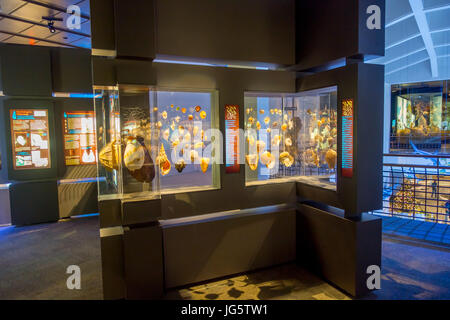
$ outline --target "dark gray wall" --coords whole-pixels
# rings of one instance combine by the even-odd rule
[[[186,1],[180,0],[156,0],[156,54],[203,58],[245,61],[255,61],[289,65],[295,63],[295,36],[294,29],[295,21],[294,0],[199,0]]]
[[[50,47],[38,47],[0,44],[0,52],[1,74],[4,95],[15,96],[45,96],[50,97],[52,93],[51,66]]]
[[[87,93],[92,92],[92,79],[91,56],[91,51],[86,49],[58,48],[51,49],[52,88],[54,92],[64,92]]]
[[[312,1],[296,0],[296,61],[299,70],[312,68],[343,58],[359,55],[384,55],[384,0],[330,0]],[[382,30],[369,30],[366,26],[366,21],[369,16],[366,12],[367,7],[373,4],[380,6],[382,22]]]

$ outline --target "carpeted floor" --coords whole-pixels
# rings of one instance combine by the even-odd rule
[[[102,299],[101,265],[100,256],[100,245],[98,217],[90,217],[70,220],[62,222],[24,227],[6,227],[0,228],[0,299]],[[68,290],[66,282],[69,275],[66,271],[69,265],[78,265],[81,270],[81,290]]]
[[[0,299],[102,299],[100,249],[98,222],[98,216],[89,218],[75,219],[64,222],[17,228],[9,227],[0,228]],[[383,241],[382,280],[382,289],[365,299],[450,299],[450,248],[433,245],[385,235]],[[196,285],[192,287],[168,291],[165,299],[291,299],[351,299],[326,282],[293,264],[291,264]],[[81,290],[68,290],[66,286],[67,275],[66,268],[70,265],[78,265],[81,269]]]

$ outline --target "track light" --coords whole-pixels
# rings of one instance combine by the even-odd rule
[[[54,25],[55,21],[63,21],[63,19],[62,18],[58,18],[51,16],[43,16],[42,19],[47,21],[48,28],[51,33],[54,34],[56,31],[56,29]]]
[[[56,29],[54,27],[54,23],[53,21],[49,21],[48,24],[49,31],[52,33],[55,33],[56,31]]]

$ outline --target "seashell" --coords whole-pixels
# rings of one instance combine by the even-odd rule
[[[178,111],[180,110],[180,107],[177,107],[175,108],[177,112]]]
[[[172,142],[172,148],[175,148],[179,145],[180,141],[178,140],[176,140]]]
[[[266,117],[264,120],[264,121],[267,126],[270,122],[270,117]]]
[[[170,127],[172,130],[173,132],[175,129],[175,122],[173,121]]]
[[[312,113],[311,109],[307,109],[307,114],[312,115]]]
[[[259,121],[257,121],[256,124],[256,129],[259,130],[261,129],[261,125]]]
[[[175,167],[178,172],[180,173],[185,169],[186,165],[186,164],[183,158],[180,159],[180,160],[175,163]]]
[[[192,121],[194,118],[194,116],[193,115],[189,115],[188,118],[188,120]]]
[[[337,129],[335,128],[334,127],[331,131],[331,136],[335,137],[337,134]]]
[[[163,176],[168,174],[170,172],[171,168],[171,164],[167,157],[167,155],[164,148],[164,146],[162,143],[158,157],[156,158],[156,162],[159,167],[160,167],[161,173]]]
[[[273,115],[275,111],[274,109],[270,109],[270,113]]]
[[[178,124],[180,120],[180,116],[176,116],[178,117],[175,117],[175,120]]]
[[[158,121],[157,124],[157,128],[161,128],[162,126],[162,125],[161,121]]]
[[[265,165],[268,169],[273,169],[275,165],[276,161],[275,157],[269,152],[267,151],[261,155],[261,163]]]
[[[168,141],[170,135],[170,131],[171,130],[167,129],[163,132],[163,139],[167,141]]]
[[[282,152],[284,153],[281,153],[279,158],[281,163],[286,167],[290,167],[292,166],[294,162],[294,158],[287,152]]]
[[[325,157],[325,159],[328,165],[329,169],[333,169],[336,167],[337,159],[337,153],[335,150],[331,149],[330,149],[326,152]]]
[[[197,151],[193,150],[191,150],[190,155],[191,163],[196,163],[194,162],[198,159],[199,155]]]
[[[277,128],[278,126],[278,122],[273,122],[272,126],[273,128]]]
[[[293,120],[289,120],[288,125],[288,129],[291,130],[294,128],[294,121]]]
[[[266,110],[262,109],[258,112],[262,115],[266,112],[264,111]]]
[[[256,141],[256,144],[257,152],[260,153],[264,151],[266,147],[266,143],[264,141],[260,140]]]
[[[194,144],[194,149],[203,148],[204,147],[204,143],[202,142],[198,142]]]
[[[116,140],[113,140],[102,148],[102,149],[99,153],[99,160],[102,165],[109,171],[114,170],[118,170],[119,168],[119,149],[116,143]]]
[[[184,134],[184,126],[181,126],[181,124],[178,128],[179,134],[182,135]]]
[[[144,138],[138,136],[136,137],[136,141],[140,146],[140,147],[144,152],[144,162],[142,167],[138,170],[132,171],[128,169],[131,176],[140,182],[145,182],[149,183],[154,179],[155,175],[155,170],[154,163],[149,152],[144,143]]]
[[[162,117],[164,120],[167,119],[167,113],[165,110],[162,114]]]
[[[247,136],[247,143],[251,146],[253,146],[255,142],[255,140],[253,136]]]
[[[205,119],[207,116],[207,114],[204,110],[200,112],[200,117],[201,119]]]
[[[174,108],[174,105],[172,104],[169,106],[172,108]]]
[[[208,169],[210,161],[210,158],[201,158],[201,169],[203,173],[206,173]]]
[[[187,109],[186,111],[186,108],[182,108],[181,110],[183,114],[186,113]]]
[[[158,110],[157,106],[156,108],[155,106],[153,109],[154,112],[157,112]]]
[[[272,140],[271,142],[272,146],[279,146],[279,145],[281,141],[281,137],[279,135],[275,135]]]
[[[189,132],[187,132],[184,137],[184,141],[186,142],[190,142],[191,140],[191,136]]]
[[[282,116],[280,115],[282,115],[282,110],[280,109],[278,109],[278,113],[277,111],[278,115]]]
[[[194,137],[198,135],[197,134],[199,129],[197,126],[194,126],[193,129],[193,135]]]
[[[267,128],[266,131],[267,133],[271,133],[271,128]]]
[[[197,113],[200,112],[201,108],[200,106],[197,106],[196,105],[195,110]]]
[[[129,137],[128,140],[127,145],[125,149],[124,156],[124,162],[125,166],[128,170],[133,171],[139,170],[143,167],[145,159],[145,154],[144,149],[133,137]]]
[[[248,119],[248,124],[252,125],[254,123],[254,119],[255,118],[251,117],[249,118]]]
[[[288,127],[288,125],[286,124],[282,124],[281,129],[282,131],[286,131]]]
[[[247,107],[246,112],[248,116],[251,112],[251,109],[249,108],[248,109]]]
[[[286,113],[283,118],[285,120],[283,121],[288,121],[288,116]]]
[[[246,155],[246,162],[251,170],[254,171],[258,168],[258,164],[259,158],[258,154],[253,154],[251,155]]]
[[[292,142],[291,138],[286,138],[285,140],[285,144],[287,147],[291,147],[292,146]]]

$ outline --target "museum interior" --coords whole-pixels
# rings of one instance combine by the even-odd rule
[[[450,300],[450,0],[132,0],[0,0],[0,300],[354,300]]]

